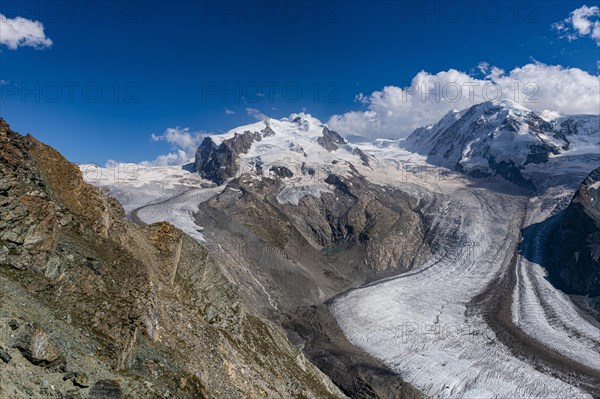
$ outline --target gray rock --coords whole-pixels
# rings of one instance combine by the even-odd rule
[[[76,373],[74,378],[73,379],[73,384],[78,387],[85,388],[90,386],[89,380],[86,374],[82,372],[83,373]]]
[[[1,349],[0,350],[0,359],[5,363],[9,363],[11,359],[11,356],[5,351]]]
[[[0,195],[6,196],[13,185],[13,183],[7,179],[3,178],[1,179],[0,180]]]
[[[600,180],[600,168],[596,168],[586,179],[582,184],[565,211],[559,216],[560,220],[555,221],[552,217],[544,223],[551,228],[551,240],[548,246],[549,259],[544,265],[548,270],[551,281],[566,293],[596,297],[600,297],[600,188],[593,188]]]
[[[363,165],[368,167],[369,166],[370,166],[369,162],[369,158],[360,148],[356,147],[352,150],[353,154],[359,156],[361,160]]]
[[[303,162],[301,166],[301,170],[304,175],[314,176],[315,174],[316,173],[314,168],[310,166],[307,166],[305,162]]]
[[[194,170],[203,177],[218,184],[222,184],[226,179],[234,176],[237,171],[237,160],[240,154],[245,153],[249,150],[254,141],[260,141],[262,138],[261,133],[247,131],[242,134],[237,134],[233,137],[224,141],[218,146],[214,143],[210,137],[205,138],[200,145],[196,153],[194,166]],[[270,135],[272,131],[265,131],[265,133]]]
[[[18,244],[23,244],[25,239],[23,235],[18,232],[14,230],[9,230],[3,234],[2,238],[7,241]]]
[[[93,270],[94,272],[98,273],[100,270],[101,265],[100,264],[97,260],[91,257],[87,257],[86,260],[86,266]]]
[[[77,375],[76,373],[71,371],[67,371],[63,376],[63,381],[67,381],[72,379]]]

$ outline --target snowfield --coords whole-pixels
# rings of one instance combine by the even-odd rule
[[[147,166],[135,164],[115,164],[102,167],[95,165],[86,164],[80,166],[85,179],[90,183],[108,190],[109,194],[119,200],[130,219],[136,222],[148,224],[163,221],[169,222],[200,242],[205,242],[201,227],[196,224],[195,217],[199,204],[211,198],[222,191],[225,187],[199,188],[203,184],[208,184],[198,174],[189,172],[181,166]]]

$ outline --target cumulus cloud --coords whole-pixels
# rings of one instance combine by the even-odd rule
[[[410,134],[414,129],[434,123],[450,111],[456,109],[461,110],[485,101],[497,99],[509,99],[537,112],[549,110],[563,114],[600,114],[600,81],[598,75],[594,76],[577,68],[567,68],[535,62],[515,69],[507,73],[503,70],[484,63],[479,64],[479,70],[486,74],[483,79],[477,79],[466,73],[453,69],[432,74],[421,70],[406,87],[387,86],[368,95],[360,93],[356,98],[356,102],[361,103],[365,109],[332,116],[328,122],[329,127],[344,134],[352,134],[375,138],[402,138]]]
[[[187,162],[193,158],[198,147],[206,133],[202,132],[193,132],[188,128],[175,127],[166,129],[161,135],[151,134],[151,140],[155,142],[166,142],[170,144],[173,152],[163,155],[158,156],[155,160],[142,162],[142,164],[149,165],[181,165]]]
[[[251,116],[257,120],[263,120],[268,118],[268,116],[259,110],[255,108],[246,108],[246,111],[249,116]]]
[[[37,49],[50,48],[54,42],[45,35],[44,26],[41,22],[20,17],[8,18],[4,15],[0,13],[0,44],[7,46],[10,50],[15,50],[19,47],[29,46]]]
[[[589,7],[585,5],[571,12],[570,16],[562,21],[553,24],[552,27],[562,37],[572,41],[580,37],[589,37],[595,41],[598,46],[600,46],[600,8],[596,6]]]

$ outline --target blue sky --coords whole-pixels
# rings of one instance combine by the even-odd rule
[[[594,7],[594,2],[568,1],[481,1],[477,2],[351,1],[227,2],[205,1],[89,1],[45,2],[7,0],[0,3],[0,12],[7,18],[21,17],[41,22],[52,46],[41,49],[25,46],[0,45],[0,114],[17,132],[30,133],[61,151],[70,161],[103,163],[108,159],[135,161],[152,159],[169,150],[169,143],[151,141],[150,136],[174,127],[188,127],[194,131],[221,132],[252,121],[259,112],[278,118],[304,110],[326,122],[331,116],[367,109],[372,100],[356,101],[357,93],[368,95],[387,86],[406,87],[421,70],[433,74],[454,69],[482,79],[487,72],[477,66],[484,62],[507,71],[531,63],[577,68],[594,77],[598,74],[599,44],[590,37],[565,38],[551,26],[585,4]]]

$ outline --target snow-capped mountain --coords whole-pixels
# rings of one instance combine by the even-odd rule
[[[591,164],[600,162],[600,116],[585,115],[567,116],[548,121],[531,110],[509,100],[483,102],[464,110],[450,112],[435,124],[417,129],[405,140],[379,140],[352,144],[311,115],[300,113],[281,119],[268,119],[233,129],[224,134],[206,137],[196,152],[194,169],[200,176],[221,185],[228,179],[245,174],[257,177],[277,177],[293,184],[306,183],[307,178],[314,182],[316,174],[324,179],[330,174],[377,173],[376,169],[382,160],[380,156],[406,155],[406,151],[425,156],[423,162],[466,173],[473,177],[500,176],[518,185],[530,188],[538,188],[547,182],[549,171],[555,175],[559,169],[561,173],[577,171],[582,178],[589,173]]]
[[[301,113],[280,120],[268,119],[252,124],[236,128],[222,135],[216,135],[205,138],[198,149],[195,161],[195,169],[201,176],[218,184],[241,173],[267,177],[274,176],[285,178],[312,176],[319,171],[328,171],[340,168],[334,166],[345,160],[354,163],[368,165],[369,159],[358,147],[351,145],[337,133],[328,129],[321,121],[307,114]]]
[[[600,157],[600,116],[569,116],[547,121],[532,111],[509,100],[487,102],[475,105],[463,111],[452,111],[435,124],[415,130],[403,144],[406,149],[425,155],[429,163],[468,173],[476,177],[481,176],[500,175],[510,181],[523,186],[533,186],[531,179],[527,172],[538,168],[525,166],[548,163],[551,159],[566,156],[596,155]]]

